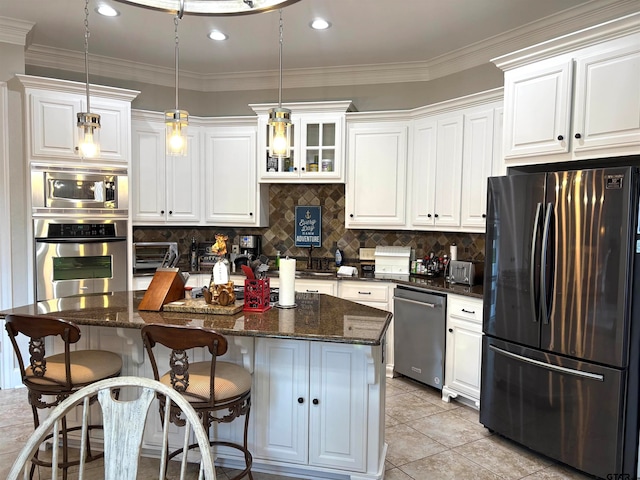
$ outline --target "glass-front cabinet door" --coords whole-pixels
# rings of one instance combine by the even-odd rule
[[[292,110],[291,143],[291,157],[282,159],[269,156],[268,121],[268,109],[272,105],[250,105],[258,114],[259,136],[258,163],[259,179],[260,183],[341,183],[345,181],[344,166],[345,133],[346,111],[350,110],[351,102],[328,102],[288,104],[282,106]]]

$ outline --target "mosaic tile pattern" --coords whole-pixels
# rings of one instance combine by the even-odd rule
[[[343,184],[272,184],[270,188],[270,228],[221,228],[212,226],[202,227],[134,227],[134,241],[176,241],[182,255],[180,265],[186,264],[192,236],[198,241],[212,241],[216,232],[228,235],[231,244],[238,244],[240,235],[254,234],[262,235],[262,251],[266,256],[275,257],[278,250],[282,255],[298,259],[304,269],[309,249],[294,247],[294,229],[295,205],[322,205],[322,247],[313,250],[313,257],[334,259],[336,244],[344,252],[344,263],[358,263],[359,247],[373,248],[377,246],[409,246],[415,249],[417,259],[432,253],[439,255],[448,254],[450,245],[454,242],[458,247],[458,259],[484,261],[485,234],[475,234],[447,232],[436,232],[345,229],[345,189]]]

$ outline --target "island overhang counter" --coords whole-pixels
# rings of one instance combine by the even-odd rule
[[[45,301],[0,312],[0,320],[10,313],[53,316],[72,321],[81,327],[82,337],[77,347],[107,349],[122,354],[124,375],[152,377],[150,364],[146,359],[139,330],[146,324],[157,323],[211,328],[229,338],[229,350],[222,359],[243,365],[253,374],[252,407],[250,419],[249,447],[253,454],[255,471],[308,476],[321,479],[377,480],[383,478],[387,445],[384,440],[385,377],[384,358],[384,338],[391,319],[391,313],[328,295],[311,293],[296,293],[296,308],[274,308],[262,313],[243,311],[230,315],[217,315],[163,311],[155,312],[137,310],[145,291],[130,291],[68,297]],[[216,437],[238,442],[242,436],[241,422],[217,425]],[[157,455],[161,432],[149,427],[150,434],[144,437],[143,451],[150,455]],[[230,467],[238,466],[243,461],[233,451],[219,450],[217,463]],[[181,443],[181,431],[176,429],[175,442]],[[148,422],[160,424],[154,415],[149,415]],[[205,360],[204,354],[196,354],[193,361]]]

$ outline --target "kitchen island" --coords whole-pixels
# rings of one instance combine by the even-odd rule
[[[322,479],[374,480],[383,478],[386,447],[384,440],[385,371],[383,354],[385,334],[391,320],[391,313],[328,295],[297,292],[295,300],[297,307],[290,309],[273,308],[263,313],[241,311],[232,315],[211,315],[188,313],[139,311],[137,307],[145,291],[135,291],[77,296],[45,301],[0,312],[0,320],[8,313],[50,315],[72,321],[81,326],[82,336],[77,348],[101,348],[121,353],[123,360],[123,374],[152,377],[151,368],[145,357],[139,330],[147,323],[197,326],[214,329],[229,339],[229,349],[223,359],[243,365],[253,374],[252,409],[250,419],[249,447],[254,457],[254,470]],[[159,419],[150,414],[148,420],[152,425],[144,439],[143,451],[148,455],[157,455],[160,442]],[[217,426],[216,436],[221,439],[240,441],[242,434],[241,422]],[[230,467],[240,466],[243,460],[233,452],[219,450],[217,463]],[[180,429],[174,432],[176,443],[180,443]],[[204,360],[196,354],[193,361]]]

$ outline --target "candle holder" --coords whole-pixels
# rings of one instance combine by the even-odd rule
[[[244,311],[263,312],[268,310],[271,308],[270,301],[270,278],[264,279],[245,279],[244,292]]]

